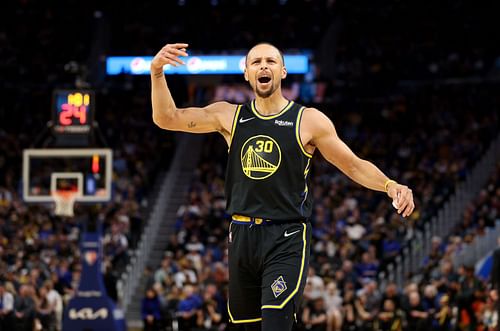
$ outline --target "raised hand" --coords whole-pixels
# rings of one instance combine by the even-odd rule
[[[184,65],[186,63],[180,59],[180,56],[188,56],[186,49],[189,45],[185,43],[176,43],[174,44],[168,44],[163,47],[155,56],[152,61],[151,64],[152,69],[162,70],[164,65],[170,64],[176,67],[180,65]]]

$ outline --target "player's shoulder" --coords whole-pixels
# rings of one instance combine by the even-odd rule
[[[330,121],[330,120],[327,115],[320,110],[314,107],[305,107],[303,113],[302,117],[302,121],[309,122],[326,121]]]
[[[236,110],[239,106],[237,104],[233,104],[226,101],[218,101],[213,103],[212,103],[205,107],[204,108],[207,113],[221,119],[222,118],[227,118],[231,119],[234,117]]]
[[[300,125],[302,132],[306,132],[310,133],[314,137],[321,136],[330,132],[335,129],[333,123],[329,117],[319,109],[312,107],[308,107],[304,109]]]
[[[238,105],[237,104],[233,104],[226,101],[217,101],[213,103],[212,103],[205,107],[206,108],[211,110],[222,111],[223,111],[225,112],[233,110],[234,112]]]
[[[313,115],[317,113],[323,113],[320,110],[314,107],[310,107],[304,106],[304,114],[308,113],[309,114],[313,114]]]

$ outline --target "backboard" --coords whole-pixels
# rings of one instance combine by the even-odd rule
[[[76,202],[95,203],[109,201],[111,197],[112,163],[112,149],[83,149],[71,148],[69,149],[25,149],[23,155],[23,197],[26,202],[42,203],[47,202],[54,202],[54,193],[62,191],[71,191],[77,193]]]

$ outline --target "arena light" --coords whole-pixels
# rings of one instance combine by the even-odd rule
[[[169,65],[165,66],[165,74],[171,74],[194,75],[219,74],[217,75],[234,74],[242,74],[245,64],[245,55],[222,55],[218,56],[212,55],[203,55],[197,56],[195,55],[184,58],[186,65],[177,67]],[[139,75],[148,75],[150,72],[150,64],[153,57],[143,57],[117,56],[115,57],[108,57],[106,61],[106,71],[108,75],[118,75],[122,74]],[[285,63],[289,74],[307,74],[309,71],[309,57],[306,55],[289,55],[285,54]]]

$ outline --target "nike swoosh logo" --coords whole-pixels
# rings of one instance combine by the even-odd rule
[[[301,231],[302,230],[299,230],[289,233],[286,231],[285,230],[284,237],[288,237],[292,235]]]
[[[246,119],[240,118],[239,123],[244,123],[251,120],[255,119],[255,117],[250,117],[252,118],[248,118]]]

